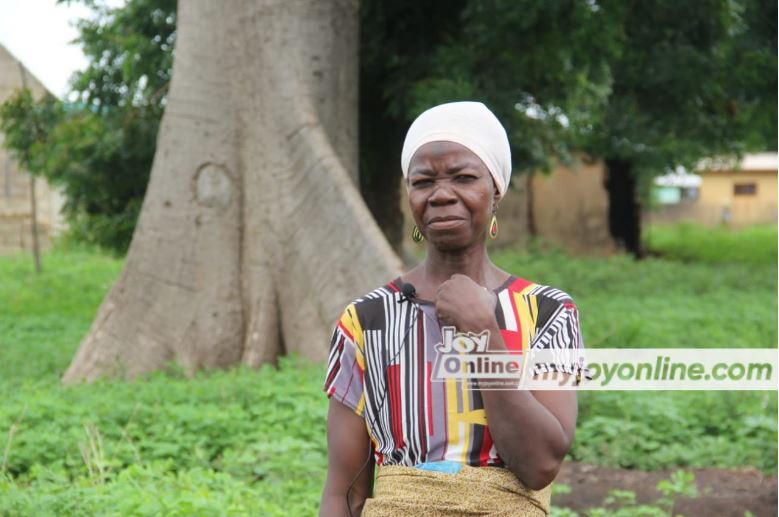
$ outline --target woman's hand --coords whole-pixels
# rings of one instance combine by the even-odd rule
[[[485,330],[493,330],[497,324],[495,317],[495,309],[497,302],[497,294],[480,285],[464,274],[454,274],[439,286],[435,300],[438,319],[444,324],[455,326],[459,332],[472,332],[479,333]]]

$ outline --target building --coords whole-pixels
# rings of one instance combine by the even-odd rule
[[[663,223],[687,221],[711,226],[725,224],[735,227],[757,224],[777,224],[777,175],[779,155],[775,152],[746,155],[740,162],[733,160],[705,160],[700,163],[696,174],[686,174],[678,172],[655,179],[655,200],[659,206],[645,214],[649,223]]]
[[[702,178],[698,202],[707,216],[703,222],[709,224],[724,222],[736,226],[764,223],[777,223],[777,168],[778,156],[776,152],[746,155],[740,164],[710,162],[704,164],[699,173]]]
[[[64,220],[60,213],[63,202],[63,198],[57,190],[51,188],[43,178],[33,178],[23,170],[3,146],[3,136],[0,132],[0,254],[17,252],[32,249],[32,221],[31,182],[35,180],[35,193],[39,239],[42,249],[50,245],[51,237],[64,229]],[[46,89],[13,55],[0,45],[0,103],[4,102],[26,83],[36,98],[48,93]]]

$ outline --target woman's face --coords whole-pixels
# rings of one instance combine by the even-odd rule
[[[410,161],[407,183],[411,211],[418,227],[430,244],[443,251],[453,251],[470,246],[485,239],[487,227],[493,213],[493,208],[499,198],[492,177],[484,163],[470,150],[457,143],[444,141],[426,143],[418,149]]]

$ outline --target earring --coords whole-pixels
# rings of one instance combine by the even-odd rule
[[[489,229],[489,234],[490,238],[494,240],[497,237],[498,233],[498,226],[497,219],[495,214],[493,214],[490,224]]]
[[[415,225],[412,231],[412,240],[417,243],[421,242],[424,238],[423,234],[421,232],[418,227],[418,226]]]

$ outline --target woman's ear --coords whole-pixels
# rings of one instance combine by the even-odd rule
[[[502,197],[502,196],[496,182],[494,177],[490,173],[490,178],[492,182],[494,191],[493,196],[493,213],[497,212],[498,205]]]

